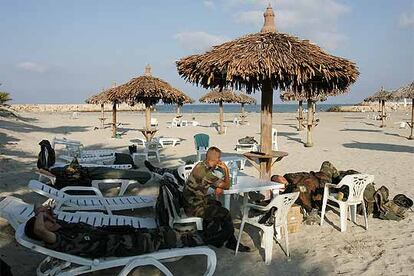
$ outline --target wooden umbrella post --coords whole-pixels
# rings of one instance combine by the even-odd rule
[[[409,140],[413,140],[414,138],[413,134],[414,120],[414,97],[412,100],[412,107],[411,122],[410,128],[411,128],[410,136],[408,138]]]
[[[221,100],[219,103],[219,110],[220,112],[219,117],[220,125],[219,130],[219,134],[223,134],[224,132],[223,122],[224,120],[224,112],[223,103]]]
[[[149,102],[146,102],[145,105],[145,113],[146,125],[146,129],[150,129],[151,127],[151,113],[150,108],[151,106]]]
[[[261,152],[268,154],[272,154],[272,116],[273,94],[273,90],[270,81],[265,81],[262,86],[261,103]],[[268,162],[260,162],[260,178],[269,180],[271,176],[271,165],[272,159],[268,159]]]
[[[241,123],[243,126],[245,122],[244,107],[244,103],[241,103]]]
[[[298,129],[299,131],[303,130],[302,121],[303,123],[303,101],[301,100],[299,101],[298,116]]]
[[[310,98],[309,100],[308,98],[307,103],[308,112],[307,117],[307,142],[305,143],[305,147],[311,147],[313,146],[312,137],[312,131],[314,118],[313,117],[314,114],[313,109],[314,107],[313,102]]]
[[[177,114],[180,115],[181,115],[182,111],[182,108],[183,104],[182,103],[178,103],[177,108]]]
[[[116,124],[117,120],[116,115],[117,110],[116,103],[114,100],[112,110],[112,138],[116,138],[117,128]]]
[[[385,100],[380,101],[382,102],[381,115],[381,123],[380,127],[382,128],[385,127],[384,119],[385,117]]]
[[[101,128],[104,129],[104,122],[105,118],[104,109],[104,105],[105,104],[101,103]]]

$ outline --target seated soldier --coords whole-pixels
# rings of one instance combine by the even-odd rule
[[[226,242],[226,247],[235,251],[237,241],[234,235],[234,228],[231,216],[229,210],[221,206],[220,202],[211,198],[208,194],[208,188],[214,188],[216,196],[220,196],[225,189],[229,189],[230,185],[229,174],[229,170],[225,164],[220,160],[221,152],[217,147],[210,147],[207,152],[205,160],[197,164],[192,171],[186,183],[184,183],[183,196],[183,200],[184,210],[188,216],[203,217],[203,239],[206,244],[210,244],[217,247],[222,247]],[[176,170],[154,167],[148,162],[145,163],[149,170],[161,174],[166,172],[171,173],[180,181]],[[239,252],[250,252],[250,247],[239,244]],[[218,177],[214,172],[217,169],[223,172],[224,178]]]
[[[308,212],[316,208],[321,210],[323,193],[325,184],[328,183],[338,184],[345,175],[356,174],[359,172],[353,170],[339,171],[328,161],[322,163],[320,172],[306,172],[288,173],[283,176],[279,175],[273,175],[271,179],[273,181],[285,184],[286,186],[284,193],[289,193],[299,191],[300,193],[298,203]],[[342,187],[337,192],[345,201],[349,193],[348,187]]]
[[[162,249],[203,245],[201,237],[195,232],[188,232],[180,233],[168,227],[162,227],[155,229],[137,229],[130,226],[116,226],[94,227],[84,223],[70,223],[59,221],[55,219],[51,210],[43,207],[35,208],[35,216],[28,220],[25,227],[25,235],[31,239],[43,241],[46,247],[51,249],[73,255],[90,258],[134,256],[149,253]]]

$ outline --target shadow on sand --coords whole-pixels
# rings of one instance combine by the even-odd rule
[[[414,153],[414,147],[412,146],[398,145],[382,143],[369,143],[354,142],[350,143],[345,143],[342,145],[346,148],[362,149],[380,151],[391,152]]]

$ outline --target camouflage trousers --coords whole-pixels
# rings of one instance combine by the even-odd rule
[[[229,210],[223,207],[220,202],[212,199],[208,200],[208,204],[204,210],[203,221],[203,241],[208,244],[218,247],[223,246],[226,241],[235,241],[234,228],[231,216]]]

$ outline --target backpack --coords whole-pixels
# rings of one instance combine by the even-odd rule
[[[363,197],[365,206],[366,208],[367,215],[370,215],[374,213],[375,206],[376,202],[374,197],[376,192],[375,187],[373,183],[369,183],[366,187],[364,191]],[[362,205],[358,205],[358,213],[362,215],[363,213]]]
[[[259,143],[253,138],[255,137],[247,136],[246,137],[239,139],[238,142],[240,144],[255,144]]]
[[[168,200],[168,194],[167,196],[168,190],[172,194],[173,202],[176,210],[178,211],[182,208],[183,204],[183,198],[182,194],[179,190],[174,176],[168,173],[164,173],[162,179],[160,180],[159,193],[157,198],[155,211],[156,213],[156,220],[159,226],[169,226],[170,220],[170,216],[166,204],[171,204]]]
[[[50,143],[48,140],[43,140],[38,144],[42,147],[38,155],[38,159],[37,164],[38,169],[48,169],[54,165],[56,160],[55,159],[55,152]]]
[[[399,221],[405,218],[405,214],[408,209],[404,206],[400,206],[401,196],[394,198],[400,204],[396,204],[393,200],[388,200],[389,194],[389,190],[384,186],[377,190],[374,196],[375,200],[375,207],[376,207],[374,215],[379,218],[385,220],[394,220]],[[401,205],[405,205],[404,203]]]

